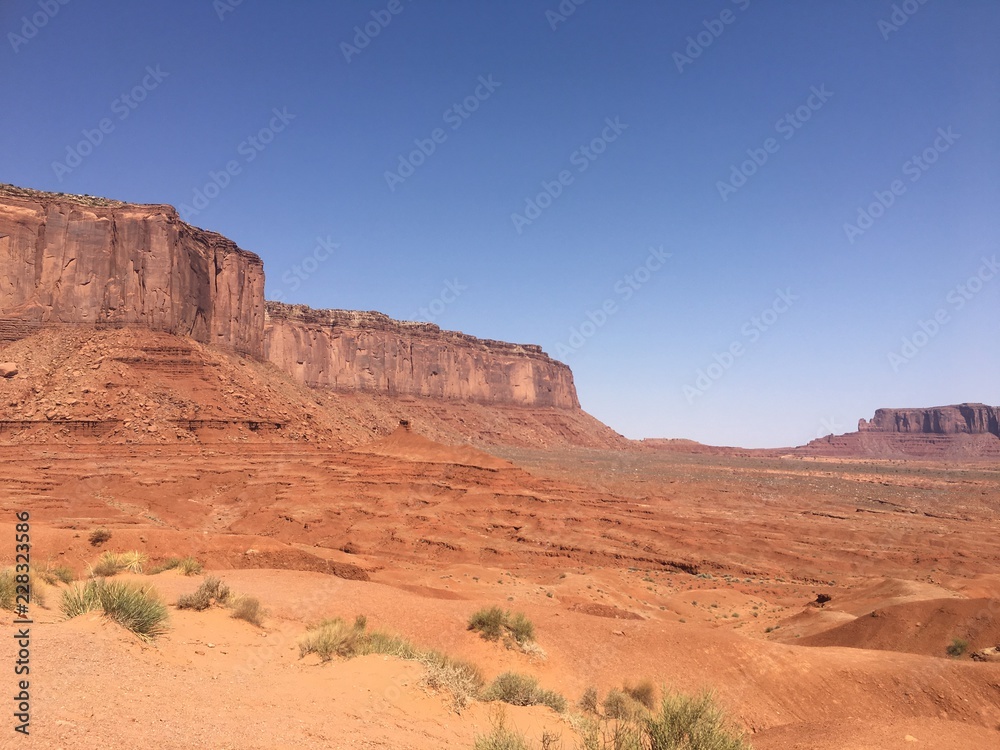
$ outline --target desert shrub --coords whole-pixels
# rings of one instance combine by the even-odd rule
[[[257,598],[246,596],[240,596],[232,604],[232,608],[231,617],[246,621],[258,627],[262,626],[265,612]]]
[[[578,702],[578,706],[582,711],[593,714],[597,714],[599,703],[599,696],[596,687],[588,687]]]
[[[644,724],[650,750],[671,750],[683,748],[687,750],[750,750],[750,747],[739,732],[730,727],[722,711],[717,706],[711,694],[705,693],[695,696],[668,693],[663,696],[658,709]]]
[[[643,724],[635,722],[603,719],[599,721],[590,722],[583,730],[583,750],[648,750],[644,728]]]
[[[12,570],[4,570],[0,572],[0,609],[14,610],[16,601],[16,582],[14,574]]]
[[[525,646],[533,641],[535,634],[534,627],[530,620],[522,613],[514,613],[495,606],[477,611],[469,618],[468,629],[478,632],[484,639],[495,641],[504,638],[509,647],[513,643],[521,646]]]
[[[631,720],[643,714],[643,706],[624,691],[613,687],[607,694],[603,703],[603,707],[605,716],[612,719],[625,720]]]
[[[946,653],[953,658],[958,658],[965,654],[968,647],[968,642],[961,638],[956,637],[952,641],[946,648]]]
[[[467,661],[453,658],[434,651],[428,651],[421,655],[419,659],[427,669],[426,684],[433,689],[444,689],[452,694],[457,708],[462,708],[481,693],[485,682],[481,671],[478,666]]]
[[[121,565],[123,569],[129,572],[137,574],[141,574],[145,565],[148,563],[148,557],[143,553],[136,551],[128,551],[120,554],[119,559]]]
[[[229,587],[216,577],[208,576],[195,592],[179,597],[176,606],[180,609],[192,609],[201,612],[214,604],[225,604],[229,598],[230,592]]]
[[[524,735],[506,726],[506,716],[500,712],[493,720],[493,727],[489,734],[475,737],[474,750],[531,750]]]
[[[100,528],[91,532],[88,538],[89,542],[92,546],[99,546],[110,539],[112,535],[110,531],[104,528]]]
[[[91,577],[98,577],[103,578],[115,576],[124,569],[120,554],[110,551],[105,551],[91,567],[90,572]]]
[[[627,682],[623,686],[624,693],[648,709],[652,710],[655,705],[655,686],[649,680],[645,680],[633,685]]]
[[[40,572],[40,576],[47,584],[55,586],[59,583],[68,584],[75,580],[75,574],[73,570],[66,566],[57,566],[55,567],[48,567],[44,570]]]
[[[518,706],[545,705],[560,713],[566,710],[566,699],[558,693],[540,688],[536,679],[530,676],[511,672],[500,674],[483,693],[483,699],[489,701],[499,701]]]
[[[185,576],[190,576],[197,575],[203,572],[203,564],[191,555],[183,558],[175,557],[169,557],[148,571],[151,576],[169,570],[177,570]]]
[[[99,608],[108,617],[145,640],[149,640],[163,633],[167,616],[167,609],[150,589],[130,583],[99,579],[92,580],[64,591],[61,608],[68,619]]]

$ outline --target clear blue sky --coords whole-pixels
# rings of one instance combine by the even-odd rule
[[[967,401],[1000,402],[1000,272],[982,263],[1000,253],[1000,6],[992,0],[933,0],[896,3],[881,0],[668,2],[588,0],[560,19],[558,2],[305,2],[181,0],[165,3],[8,0],[0,4],[1,180],[33,188],[193,206],[198,188],[213,196],[190,221],[229,236],[265,259],[269,297],[327,307],[375,309],[399,318],[432,317],[440,326],[490,338],[536,343],[572,366],[584,408],[630,437],[685,437],[711,443],[765,446],[800,444],[822,433],[847,431],[879,406],[926,406]],[[882,197],[871,223],[858,213],[877,200]],[[100,145],[78,147],[87,130]]]

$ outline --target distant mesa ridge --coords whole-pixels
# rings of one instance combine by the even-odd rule
[[[81,325],[107,328],[134,325],[185,336],[274,364],[308,387],[536,408],[580,409],[572,374],[566,365],[547,356],[539,346],[501,342],[443,330],[433,324],[396,321],[380,313],[340,310],[314,310],[304,306],[264,301],[264,265],[259,257],[220,235],[184,223],[173,206],[132,204],[103,198],[48,193],[0,184],[0,343],[26,337],[41,327]]]
[[[857,432],[875,432],[942,435],[973,434],[990,434],[1000,437],[1000,408],[977,403],[964,404],[920,409],[877,409],[871,421],[860,419]]]

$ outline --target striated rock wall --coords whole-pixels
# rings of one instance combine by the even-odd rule
[[[858,432],[902,433],[934,435],[991,434],[1000,437],[1000,408],[977,403],[971,404],[966,404],[920,409],[877,409],[871,422],[861,419],[858,426]]]
[[[432,324],[396,321],[380,313],[333,310],[314,310],[304,306],[268,302],[265,336],[266,358],[307,386],[323,388],[375,392],[391,396],[425,396],[440,399],[534,407],[580,408],[571,372],[567,365],[549,358],[540,347],[480,339],[460,333],[443,330]]]
[[[195,228],[181,221],[174,207],[163,205],[136,205],[85,196],[63,196],[0,185],[0,319],[47,324],[139,325],[191,337],[198,341],[225,347],[258,358],[263,358],[264,302],[264,276],[262,260],[222,236]]]

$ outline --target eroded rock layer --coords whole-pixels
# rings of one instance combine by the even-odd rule
[[[183,223],[173,207],[165,205],[136,205],[85,196],[63,196],[0,185],[0,333],[12,340],[35,331],[40,324],[138,325],[185,336],[259,358],[263,356],[264,282],[263,264],[257,255],[243,250],[224,237]]]
[[[536,407],[579,408],[572,374],[567,365],[549,358],[540,347],[480,339],[457,332],[445,331],[432,324],[396,321],[380,313],[337,310],[314,310],[304,306],[268,302],[264,352],[270,361],[305,385],[343,391],[360,390],[392,396],[422,396],[448,400]]]
[[[1000,408],[977,403],[971,404],[966,404],[920,409],[877,409],[871,421],[859,420],[858,432],[874,432],[946,435],[969,434],[990,434],[1000,437]]]

